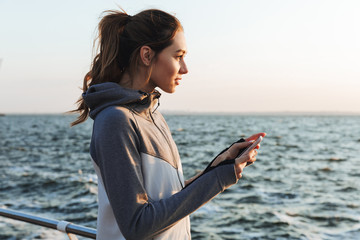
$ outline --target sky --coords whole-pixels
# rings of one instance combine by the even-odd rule
[[[57,1],[49,0],[0,0],[0,113],[61,113],[74,109],[76,101],[82,93],[81,88],[84,75],[89,71],[93,55],[93,41],[96,36],[97,25],[103,11],[122,7],[128,14],[132,15],[149,8],[158,8],[175,15],[181,22],[184,27],[188,50],[185,60],[189,70],[174,94],[162,93],[160,111],[191,112],[228,112],[232,113],[267,112],[341,112],[360,113],[360,1],[356,0],[240,0],[236,1],[186,0],[177,1],[159,0],[150,1],[70,0]]]

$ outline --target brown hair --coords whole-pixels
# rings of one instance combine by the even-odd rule
[[[91,68],[84,78],[82,91],[86,92],[89,87],[93,85],[105,82],[112,82],[119,83],[125,71],[128,71],[130,75],[136,70],[140,59],[140,48],[145,45],[150,47],[155,53],[154,57],[165,48],[171,45],[178,30],[183,30],[182,26],[177,18],[163,11],[155,9],[150,9],[141,12],[133,16],[128,15],[125,11],[105,11],[106,15],[100,21],[98,27],[98,36],[95,40],[98,40],[98,53],[93,60]],[[77,102],[78,108],[70,112],[77,112],[81,115],[75,121],[71,123],[71,126],[84,122],[88,118],[89,109],[81,96]]]

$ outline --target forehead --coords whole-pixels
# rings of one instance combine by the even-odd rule
[[[173,40],[173,43],[168,47],[170,51],[176,51],[174,52],[181,50],[187,52],[187,47],[185,38],[184,33],[183,31],[178,31],[175,36]]]

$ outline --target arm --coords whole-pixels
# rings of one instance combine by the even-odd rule
[[[107,194],[116,219],[119,227],[126,239],[140,239],[152,237],[164,230],[172,226],[178,221],[190,214],[237,181],[233,165],[221,166],[201,176],[190,186],[175,194],[168,198],[157,201],[152,201],[148,197],[143,184],[139,147],[139,141],[135,122],[121,113],[115,111],[105,116],[97,116],[94,131],[94,150],[92,154],[100,169]]]

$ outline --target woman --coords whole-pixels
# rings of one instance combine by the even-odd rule
[[[99,205],[97,229],[97,239],[191,239],[190,230],[189,215],[218,194],[237,182],[247,162],[252,163],[256,160],[256,150],[237,158],[237,154],[259,136],[265,136],[264,132],[254,135],[245,142],[237,142],[217,156],[207,170],[189,180],[184,181],[181,163],[177,149],[165,120],[157,109],[160,94],[155,88],[157,87],[168,93],[173,93],[180,82],[183,74],[188,72],[184,59],[187,50],[182,26],[175,17],[159,10],[144,10],[132,17],[123,12],[111,11],[99,22],[99,53],[95,58],[90,72],[85,76],[83,88],[84,92],[80,99],[77,111],[81,114],[73,125],[83,122],[89,115],[94,121],[90,150],[95,170],[98,176],[98,191]],[[231,162],[223,160],[235,159]]]

